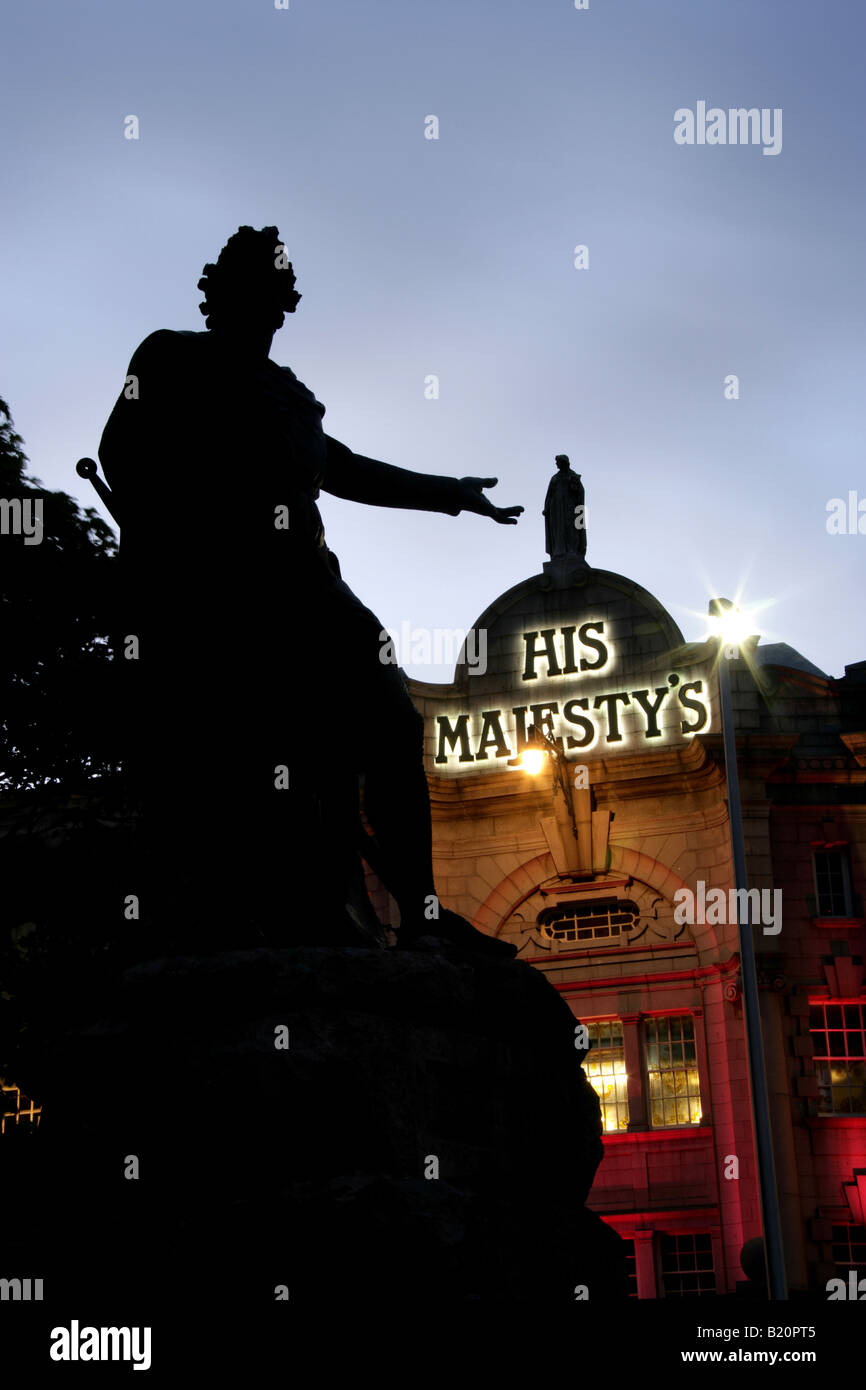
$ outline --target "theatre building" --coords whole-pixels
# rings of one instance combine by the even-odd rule
[[[593,1045],[585,1068],[601,1100],[606,1152],[588,1203],[627,1240],[633,1291],[639,1299],[732,1293],[743,1279],[740,1249],[761,1232],[742,1003],[735,887],[720,715],[718,661],[728,662],[739,768],[752,930],[756,953],[777,1179],[789,1288],[826,1298],[825,1281],[856,1267],[866,1276],[866,1015],[863,962],[866,867],[866,661],[847,666],[844,678],[828,678],[790,647],[749,638],[725,647],[718,636],[687,644],[673,619],[650,593],[624,576],[589,566],[575,547],[562,544],[540,572],[497,597],[475,623],[452,685],[408,682],[426,727],[425,756],[432,802],[436,879],[442,901],[486,931],[516,942],[520,958],[545,974],[588,1030]],[[550,1174],[552,1206],[567,1173]]]

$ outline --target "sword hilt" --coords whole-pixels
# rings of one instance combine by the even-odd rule
[[[78,460],[76,464],[76,471],[78,475],[89,480],[111,515],[120,526],[121,520],[117,509],[118,505],[115,496],[111,490],[99,475],[97,462],[88,456]]]

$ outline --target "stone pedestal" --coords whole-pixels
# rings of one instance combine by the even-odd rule
[[[602,1153],[599,1103],[578,1062],[572,1013],[544,977],[522,962],[491,962],[449,952],[299,947],[155,960],[126,969],[98,1015],[67,1022],[51,1042],[40,1088],[44,1119],[19,1182],[30,1267],[45,1268],[57,1287],[100,1291],[121,1286],[143,1300],[217,1297],[268,1304],[282,1287],[295,1303],[334,1298],[377,1303],[514,1299],[573,1302],[575,1285],[585,1284],[591,1300],[624,1294],[620,1238],[584,1207]]]

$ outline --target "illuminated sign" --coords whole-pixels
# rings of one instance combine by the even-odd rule
[[[534,722],[555,738],[562,738],[566,752],[586,753],[599,746],[605,750],[686,738],[707,728],[710,716],[704,679],[686,679],[688,673],[676,670],[655,676],[654,683],[641,686],[638,680],[615,685],[611,678],[616,665],[614,647],[606,622],[600,619],[556,628],[539,628],[523,632],[520,683],[541,682],[548,698],[513,703],[489,698],[487,709],[435,715],[435,763],[439,768],[504,763],[520,755],[528,745],[528,733]],[[532,693],[542,694],[536,685]]]

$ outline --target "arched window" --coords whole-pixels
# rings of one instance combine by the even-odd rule
[[[613,898],[562,904],[541,911],[536,922],[541,936],[560,943],[579,944],[603,943],[614,944],[627,935],[638,923],[640,912],[633,902]]]

